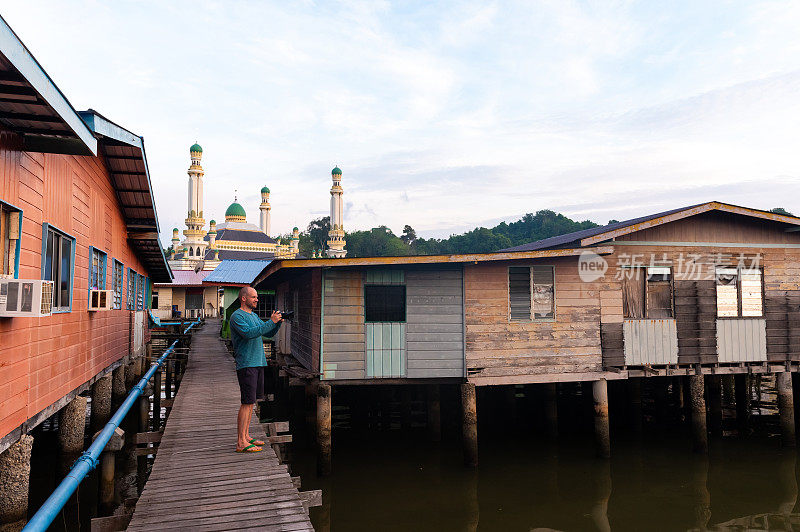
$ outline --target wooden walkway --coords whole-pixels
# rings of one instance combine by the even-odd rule
[[[167,423],[151,474],[137,503],[128,531],[177,530],[207,531],[240,530],[292,531],[313,529],[285,465],[281,465],[271,447],[265,445],[261,453],[245,454],[235,453],[237,411],[240,403],[234,363],[219,337],[220,324],[214,319],[194,334],[187,368]],[[251,431],[253,437],[265,440],[265,432],[254,416]]]

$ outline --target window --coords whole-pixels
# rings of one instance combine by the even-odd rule
[[[759,269],[739,269],[735,267],[716,267],[717,317],[763,317],[763,285],[762,280],[763,272]]]
[[[365,285],[365,322],[402,322],[406,321],[406,289],[405,285]]]
[[[671,267],[631,267],[623,269],[623,280],[622,284],[623,300],[623,310],[624,318],[633,319],[661,319],[673,317],[673,299]]]
[[[136,291],[135,310],[144,310],[144,276],[140,274],[135,274],[137,275],[136,282]]]
[[[105,290],[106,282],[106,265],[107,257],[105,253],[93,247],[90,247],[91,262],[90,267],[89,288],[96,290]]]
[[[114,258],[112,276],[113,302],[113,309],[121,309],[123,284],[124,268],[122,263]]]
[[[523,322],[554,319],[555,315],[554,286],[554,270],[552,266],[537,266],[529,267],[509,267],[509,320]]]
[[[152,292],[151,303],[151,308],[153,309],[157,309],[158,307],[158,295],[159,295],[158,291],[154,291]]]
[[[137,274],[130,268],[128,268],[128,283],[126,303],[126,309],[131,310],[135,310],[135,302],[136,278]]]
[[[71,305],[73,285],[75,242],[73,238],[45,223],[43,229],[42,276],[43,280],[50,280],[54,282],[53,301],[53,312],[67,312],[71,310]]]
[[[20,252],[20,238],[22,215],[21,211],[17,210],[0,201],[0,277],[10,277],[17,278]]]
[[[258,294],[258,302],[257,307],[255,310],[256,315],[261,319],[265,321],[270,319],[272,311],[276,310],[275,305],[275,294],[259,293]]]

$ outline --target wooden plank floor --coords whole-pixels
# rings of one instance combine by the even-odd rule
[[[208,531],[239,530],[291,531],[313,529],[285,465],[281,465],[271,447],[265,445],[261,453],[245,454],[235,453],[236,431],[236,416],[240,402],[234,362],[219,338],[220,322],[210,319],[193,337],[188,365],[168,420],[152,471],[129,524],[128,531],[176,530]],[[253,437],[265,439],[265,432],[254,417],[250,432]]]

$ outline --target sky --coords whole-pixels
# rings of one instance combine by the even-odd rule
[[[329,212],[330,169],[337,164],[343,172],[346,231],[386,225],[399,234],[406,223],[424,237],[444,237],[546,208],[602,224],[711,200],[764,209],[781,207],[800,215],[800,3],[745,1],[739,2],[403,1],[136,1],[0,0],[0,12],[77,110],[91,108],[144,138],[164,244],[169,244],[172,227],[186,227],[189,146],[197,140],[204,149],[205,218],[220,221],[236,193],[251,222],[258,223],[261,186],[270,187],[273,233],[285,233]]]

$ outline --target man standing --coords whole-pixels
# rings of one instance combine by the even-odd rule
[[[254,312],[258,303],[258,295],[254,288],[248,286],[242,288],[239,293],[240,307],[232,314],[230,324],[232,342],[234,350],[238,380],[241,394],[241,404],[237,418],[237,441],[236,452],[260,452],[265,442],[250,438],[249,428],[255,402],[264,397],[264,368],[267,363],[261,336],[272,337],[278,331],[282,318],[280,312],[274,310],[269,321],[263,322]]]

